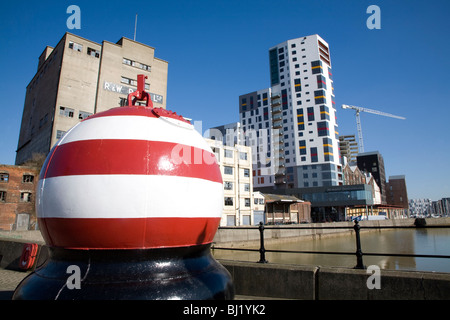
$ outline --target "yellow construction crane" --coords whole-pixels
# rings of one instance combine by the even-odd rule
[[[359,107],[356,106],[342,105],[343,110],[344,109],[352,109],[356,111],[355,113],[357,125],[358,134],[359,142],[359,147],[360,153],[364,152],[364,148],[362,131],[361,124],[360,116],[360,112],[365,112],[393,118],[402,119],[402,120],[406,119],[406,118],[375,110]]]

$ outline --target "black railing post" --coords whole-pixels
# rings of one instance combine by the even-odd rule
[[[264,238],[264,225],[262,221],[261,220],[259,224],[260,240],[260,250],[259,248],[260,256],[260,260],[257,262],[260,263],[268,263],[268,262],[265,258]]]
[[[356,218],[355,220],[354,229],[355,230],[356,240],[356,245],[357,249],[356,251],[357,265],[353,268],[358,269],[365,269],[364,265],[363,264],[363,254],[361,249],[360,232],[360,227],[359,222]]]

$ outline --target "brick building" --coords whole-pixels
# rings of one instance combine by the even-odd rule
[[[35,167],[25,166],[0,165],[0,230],[26,230],[36,228],[35,198],[36,192],[36,188],[40,170]]]
[[[389,180],[386,184],[386,188],[387,192],[386,195],[388,204],[398,206],[404,209],[409,209],[409,202],[407,192],[406,181],[404,175],[398,175],[396,176],[389,176]]]

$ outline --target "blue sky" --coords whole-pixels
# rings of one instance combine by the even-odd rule
[[[0,69],[2,74],[0,87],[2,123],[0,127],[0,164],[14,164],[26,88],[36,71],[38,59],[46,45],[55,46],[66,31],[100,43],[104,40],[115,42],[123,36],[133,39],[135,16],[137,12],[138,20],[136,40],[154,47],[156,56],[169,62],[167,105],[169,109],[197,121],[202,121],[202,130],[239,120],[238,107],[238,95],[269,87],[268,48],[286,40],[318,33],[330,46],[339,130],[339,134],[357,134],[354,111],[340,109],[342,104],[350,104],[404,116],[407,120],[399,120],[365,113],[361,114],[365,151],[379,151],[384,158],[387,177],[394,175],[406,175],[409,198],[430,198],[434,200],[450,196],[450,159],[449,127],[450,111],[449,60],[450,1],[444,0],[389,0],[329,0],[313,1],[309,0],[247,1],[243,0],[155,1],[73,1],[24,1],[3,3],[0,13]],[[371,30],[366,27],[367,7],[373,4],[379,6],[381,13],[381,30]],[[73,3],[81,8],[81,30],[68,30],[66,23],[70,15],[65,11]]]

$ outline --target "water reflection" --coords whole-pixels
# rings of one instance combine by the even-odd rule
[[[364,232],[361,233],[361,244],[363,253],[376,253],[446,255],[450,256],[450,229],[441,228],[437,229],[388,229]],[[423,258],[388,256],[363,256],[364,265],[378,265],[381,269],[450,272],[450,259],[440,258]],[[281,250],[324,251],[347,252],[352,253],[356,251],[355,235],[343,235],[319,239],[306,239],[299,241],[265,245],[266,249]],[[276,263],[306,265],[351,267],[356,266],[356,255],[299,254],[293,253],[276,253],[266,252],[266,258],[269,262]],[[221,259],[229,259],[245,261],[259,261],[259,252],[230,251],[226,250],[214,250],[214,257]],[[260,247],[252,247],[257,249]]]

